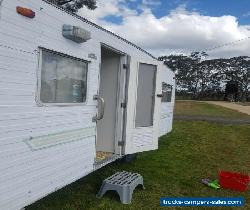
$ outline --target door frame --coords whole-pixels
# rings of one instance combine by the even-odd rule
[[[129,68],[124,69],[125,66],[122,64],[128,63],[128,58],[129,56],[125,53],[111,46],[104,43],[100,43],[100,48],[102,51],[102,48],[106,49],[119,55],[120,56],[119,63],[117,82],[117,90],[116,111],[114,137],[115,135],[114,155],[118,155],[122,157],[123,153],[126,135],[126,122],[127,109],[121,107],[121,102],[127,101],[127,92],[128,86],[129,76],[128,72]],[[101,80],[100,75],[102,64],[101,65],[101,60],[100,58],[99,73],[99,78],[98,95],[100,91],[100,82]],[[125,71],[125,75],[124,73],[123,71]],[[98,123],[97,121],[96,124]],[[97,143],[97,138],[96,141]]]

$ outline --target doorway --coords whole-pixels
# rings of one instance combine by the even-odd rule
[[[97,127],[96,150],[96,161],[104,161],[108,159],[117,153],[118,141],[117,137],[118,127],[120,123],[116,122],[121,119],[119,117],[121,110],[118,105],[122,97],[123,97],[120,89],[121,73],[120,75],[122,55],[120,53],[106,47],[101,46],[101,59],[100,76],[99,95],[103,100],[105,105],[104,110],[103,118],[97,122]]]

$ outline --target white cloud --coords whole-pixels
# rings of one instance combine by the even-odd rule
[[[98,1],[97,2],[97,8],[94,10],[90,10],[85,7],[83,8],[79,11],[79,15],[83,16],[92,21],[99,24],[103,24],[103,23],[102,19],[108,16],[113,15],[111,16],[124,17],[133,15],[137,15],[137,11],[136,10],[132,10],[127,7],[126,8],[126,4],[124,4],[126,0],[100,0]]]
[[[242,26],[238,24],[236,17],[228,15],[217,17],[206,16],[202,15],[197,12],[191,12],[186,10],[185,5],[182,5],[163,17],[157,18],[148,7],[143,7],[143,12],[139,14],[136,10],[132,10],[126,7],[124,3],[127,0],[99,0],[99,8],[94,11],[90,11],[86,9],[81,10],[81,14],[110,30],[124,37],[151,52],[156,56],[171,53],[188,53],[194,50],[199,50],[208,49],[214,46],[220,45],[224,43],[230,42],[250,36],[250,26]],[[222,57],[245,55],[250,55],[250,39],[238,43],[234,45],[225,47],[208,52],[211,56]],[[110,15],[119,16],[123,19],[122,24],[114,24],[104,21],[103,18]],[[147,0],[147,2],[151,2],[151,0]]]
[[[149,6],[156,6],[161,5],[161,1],[159,0],[142,0],[142,4]]]
[[[248,12],[243,14],[242,16],[245,17],[249,17],[250,15],[250,11]]]

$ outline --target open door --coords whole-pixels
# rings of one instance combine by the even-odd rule
[[[124,127],[124,110],[126,106],[125,92],[126,84],[127,55],[121,52],[109,47],[105,45],[102,45],[101,52],[100,80],[99,90],[99,94],[96,96],[99,101],[98,105],[100,116],[96,121],[97,123],[96,153],[96,162],[103,162],[108,161],[117,157],[122,154],[123,131]]]
[[[137,63],[137,70],[138,68],[136,79],[137,77],[136,84],[134,89],[136,95],[133,109],[134,110],[133,117],[130,117],[130,120],[133,120],[133,125],[131,128],[130,138],[128,138],[126,143],[125,150],[125,154],[129,154],[151,150],[154,150],[158,148],[158,139],[159,123],[160,103],[161,99],[159,93],[160,95],[160,81],[159,83],[161,69],[161,65],[160,66],[157,62],[153,63]],[[131,68],[133,68],[133,63],[131,63]],[[128,96],[131,97],[131,95]]]

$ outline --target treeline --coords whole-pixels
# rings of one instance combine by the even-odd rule
[[[223,100],[225,95],[225,89],[227,84],[231,82],[232,83],[237,84],[237,101],[250,101],[250,93],[249,95],[250,87],[250,57],[246,56],[242,56],[229,58],[225,59],[216,59],[206,60],[207,54],[203,52],[193,52],[190,56],[182,55],[172,55],[159,57],[159,60],[162,60],[171,69],[176,72],[176,81],[177,87],[176,91],[177,95],[177,98],[189,99],[212,100]]]
[[[89,9],[93,10],[97,8],[96,4],[96,0],[48,0],[52,3],[69,11],[73,13],[77,13],[79,9],[80,9],[85,6]]]

